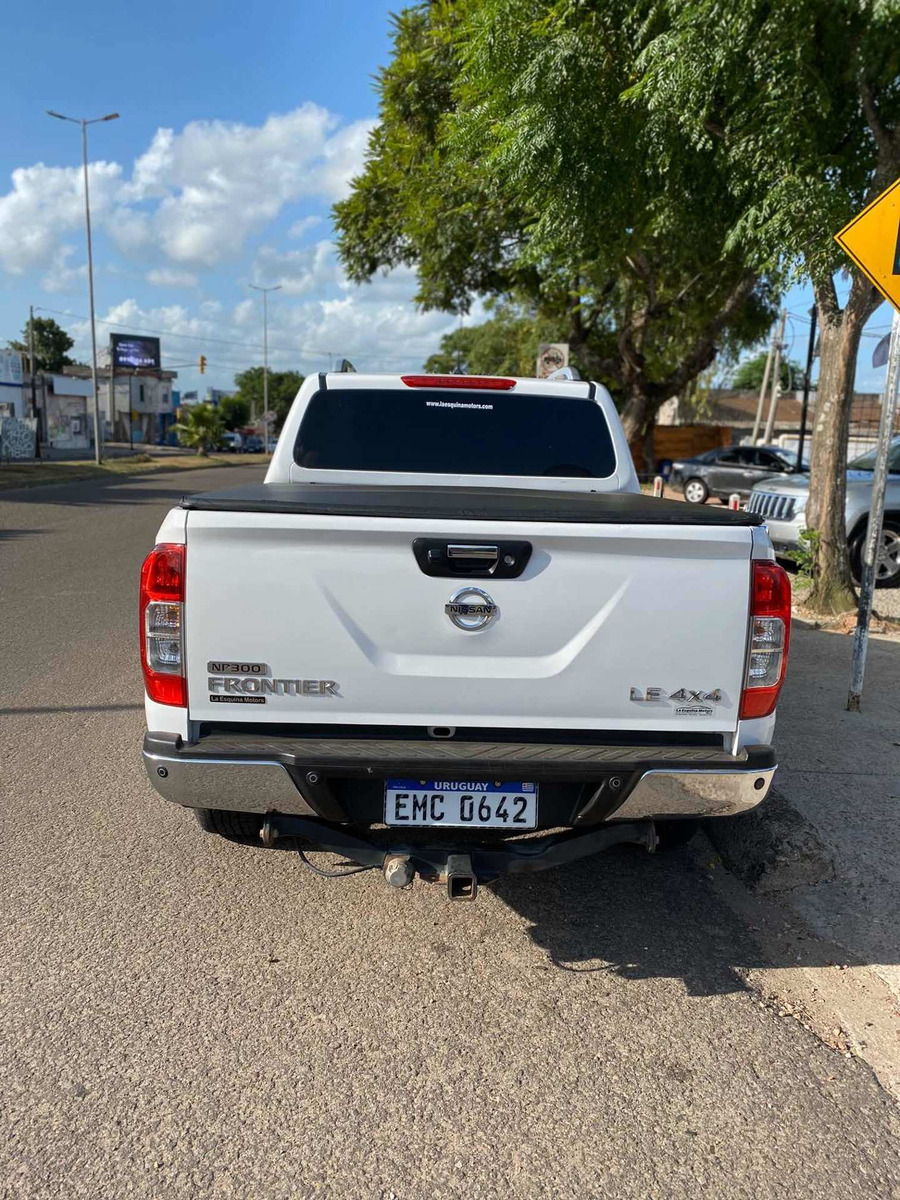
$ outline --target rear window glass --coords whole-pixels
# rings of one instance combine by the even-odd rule
[[[615,453],[605,415],[595,402],[554,396],[434,389],[386,390],[366,389],[339,389],[315,393],[302,420],[294,451],[295,463],[308,469],[508,476],[551,476],[605,478],[615,473]]]

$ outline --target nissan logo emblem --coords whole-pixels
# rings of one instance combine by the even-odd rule
[[[498,607],[487,593],[481,589],[473,587],[464,587],[455,592],[448,603],[444,607],[444,611],[454,625],[464,631],[478,631],[487,627],[496,617],[499,611]]]

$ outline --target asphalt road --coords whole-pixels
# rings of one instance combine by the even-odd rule
[[[292,853],[239,847],[203,834],[188,813],[159,801],[143,777],[139,754],[143,717],[136,647],[136,572],[166,508],[189,490],[222,486],[222,473],[211,471],[111,483],[76,483],[0,495],[0,751],[2,755],[2,888],[0,892],[0,1195],[7,1197],[248,1197],[479,1197],[888,1196],[900,1193],[898,1113],[864,1063],[827,1048],[799,1024],[765,1007],[744,980],[760,957],[750,929],[722,902],[715,879],[685,851],[667,858],[620,850],[570,868],[485,888],[475,905],[449,905],[436,887],[393,893],[374,872],[335,882],[314,877]],[[259,468],[233,469],[227,484],[258,479]]]

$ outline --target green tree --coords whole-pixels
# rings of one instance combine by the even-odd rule
[[[717,146],[695,147],[686,135],[669,137],[670,162],[648,169],[645,106],[620,98],[636,77],[638,56],[662,21],[656,0],[612,0],[601,9],[567,0],[432,0],[395,17],[393,59],[378,79],[380,121],[371,136],[365,168],[335,212],[341,256],[352,279],[364,281],[381,269],[414,264],[419,278],[418,300],[423,307],[465,312],[476,294],[511,301],[549,321],[585,372],[606,381],[620,400],[628,437],[647,435],[660,405],[707,368],[722,348],[732,353],[759,340],[772,319],[776,274],[753,271],[725,244],[738,209],[719,177]]]
[[[225,396],[219,402],[217,410],[225,429],[229,431],[234,431],[247,425],[250,418],[250,407],[246,399],[240,396]]]
[[[74,361],[67,353],[74,345],[74,341],[54,319],[47,317],[37,317],[33,319],[34,335],[35,370],[57,372],[67,365],[73,365]],[[28,319],[20,341],[9,341],[8,347],[28,354],[32,320]]]
[[[759,391],[763,382],[768,352],[764,351],[739,363],[732,376],[731,383],[732,388]],[[780,382],[783,390],[803,389],[806,372],[800,364],[792,360],[782,360],[780,370]]]
[[[305,377],[296,371],[269,371],[268,375],[268,396],[269,408],[275,413],[274,432],[279,433],[299,389]],[[236,375],[234,381],[237,392],[236,397],[247,404],[250,412],[257,420],[263,414],[263,367],[252,367]]]
[[[819,535],[812,544],[815,561],[812,603],[823,611],[839,611],[854,605],[844,521],[847,447],[857,353],[863,326],[882,300],[874,288],[838,248],[832,236],[900,174],[900,6],[893,0],[798,0],[775,4],[768,0],[697,0],[670,5],[671,23],[652,37],[639,63],[640,75],[630,94],[638,108],[647,108],[657,166],[665,163],[672,129],[717,157],[722,183],[740,208],[725,207],[732,225],[727,242],[754,272],[777,268],[812,279],[820,328],[820,362],[807,523]],[[835,280],[837,270],[847,271],[850,286],[841,300]]]
[[[200,403],[182,410],[182,418],[175,426],[179,444],[196,449],[199,455],[206,456],[210,449],[216,448],[224,431],[224,426],[220,416],[214,407],[208,403]]]

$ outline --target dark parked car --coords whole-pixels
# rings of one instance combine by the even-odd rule
[[[263,443],[262,438],[256,435],[249,435],[244,438],[243,447],[245,453],[262,453],[263,449]]]
[[[772,475],[793,473],[797,460],[795,452],[772,446],[730,446],[707,451],[691,458],[673,463],[671,480],[681,484],[686,501],[703,504],[711,495],[726,502],[731,494],[736,493],[743,498],[748,497],[754,485]]]

